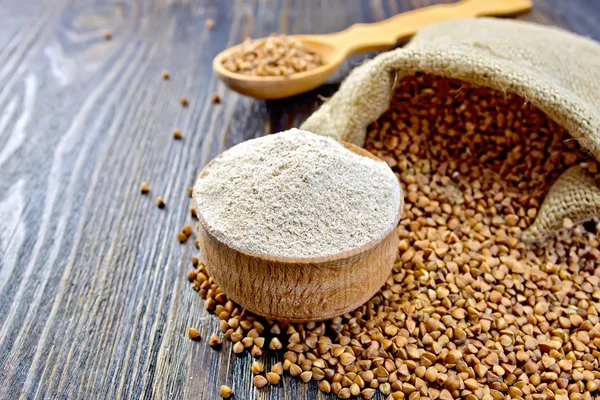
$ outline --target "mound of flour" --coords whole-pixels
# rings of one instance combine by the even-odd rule
[[[333,139],[297,129],[246,141],[224,152],[196,182],[193,194],[197,210],[216,237],[234,249],[282,257],[310,257],[330,255],[361,246],[384,236],[394,225],[400,205],[401,194],[397,179],[386,163],[355,154]]]

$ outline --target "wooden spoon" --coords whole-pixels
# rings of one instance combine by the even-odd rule
[[[322,56],[325,64],[315,69],[289,76],[252,76],[230,72],[222,64],[223,59],[238,50],[240,45],[231,47],[218,54],[213,61],[213,70],[225,84],[234,90],[245,95],[262,99],[280,99],[309,91],[323,84],[349,55],[361,52],[388,49],[401,40],[408,39],[424,26],[445,20],[481,16],[512,16],[531,10],[533,0],[463,0],[457,3],[435,5],[403,13],[379,22],[368,24],[356,24],[343,31],[337,33],[317,35],[298,35],[292,36],[302,41],[309,48]]]
[[[272,319],[294,322],[305,322],[322,320],[341,315],[355,309],[370,299],[381,287],[389,275],[398,253],[398,237],[396,229],[403,206],[402,195],[393,227],[381,238],[370,242],[360,247],[332,255],[306,258],[289,258],[270,256],[234,249],[216,237],[202,215],[202,209],[193,200],[199,221],[198,227],[199,245],[209,274],[231,299],[253,313]],[[347,148],[360,155],[382,161],[365,150],[353,144],[342,142]],[[199,177],[203,176],[212,165],[213,159],[201,172]]]

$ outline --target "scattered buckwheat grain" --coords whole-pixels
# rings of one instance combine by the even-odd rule
[[[232,389],[229,387],[225,385],[222,385],[220,388],[220,395],[221,397],[226,399],[230,397],[233,393]]]
[[[214,348],[218,347],[222,344],[222,340],[221,339],[218,335],[213,333],[210,338],[209,341],[209,346]]]
[[[181,243],[185,243],[187,241],[188,237],[187,235],[182,232],[178,232],[180,233],[177,233],[177,240]]]
[[[188,271],[187,278],[190,282],[194,282],[196,280],[197,276],[197,271],[194,269],[192,269]]]
[[[278,374],[274,372],[269,372],[266,374],[269,384],[274,385],[278,385],[280,381],[281,377],[280,374]]]
[[[190,328],[188,334],[189,338],[193,340],[199,340],[201,335],[200,336],[200,332],[196,329],[194,328]]]
[[[281,362],[279,362],[272,366],[271,371],[279,375],[282,375],[283,373],[283,367]]]
[[[253,379],[253,385],[257,388],[262,388],[267,385],[268,381],[267,380],[264,376],[260,375],[255,375]]]
[[[261,362],[255,361],[252,364],[251,369],[253,374],[259,374],[263,372],[264,371],[264,367]]]

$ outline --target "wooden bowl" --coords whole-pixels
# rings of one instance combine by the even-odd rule
[[[214,236],[202,215],[202,209],[194,203],[199,221],[198,228],[200,246],[208,273],[229,297],[243,307],[254,313],[271,319],[293,322],[304,322],[324,320],[352,311],[366,302],[381,288],[391,271],[398,252],[398,239],[396,227],[401,215],[403,200],[400,195],[400,206],[393,226],[382,238],[370,242],[360,247],[331,255],[305,258],[282,257],[270,256],[234,249]],[[362,148],[346,142],[341,142],[350,150],[360,155],[382,161]],[[214,162],[212,161],[199,174],[200,179]]]

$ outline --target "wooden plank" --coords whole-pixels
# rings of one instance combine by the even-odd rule
[[[313,92],[277,102],[264,102],[242,97],[226,89],[211,73],[211,60],[220,50],[249,36],[265,36],[273,31],[322,33],[341,30],[356,22],[372,22],[409,9],[442,1],[382,0],[345,1],[341,0],[240,0],[93,2],[3,0],[0,7],[0,171],[0,398],[176,398],[217,399],[220,384],[230,384],[239,399],[295,399],[334,398],[320,395],[314,382],[308,385],[286,377],[280,386],[258,392],[251,386],[250,356],[236,357],[227,342],[219,352],[209,349],[205,339],[219,328],[217,318],[206,313],[199,298],[184,279],[191,255],[197,252],[191,243],[181,246],[174,236],[189,220],[186,189],[202,166],[224,149],[248,139],[299,125],[321,102],[319,96],[330,96],[345,73],[371,55],[358,55],[347,60],[329,84]],[[600,41],[600,3],[587,0],[537,0],[535,11],[521,19],[560,26]],[[185,332],[192,326],[199,328],[205,340],[191,343]],[[137,190],[142,179],[150,183],[151,193],[144,197]],[[282,359],[281,352],[261,358],[268,366]],[[156,196],[164,196],[168,207],[161,211],[153,204]],[[172,129],[182,128],[183,141],[172,140]],[[220,106],[209,102],[213,92],[222,97]],[[213,31],[205,29],[207,17],[217,22]],[[159,72],[168,68],[172,79],[163,81]],[[190,107],[181,107],[179,97],[188,96]],[[104,40],[103,32],[111,31],[112,40]]]

